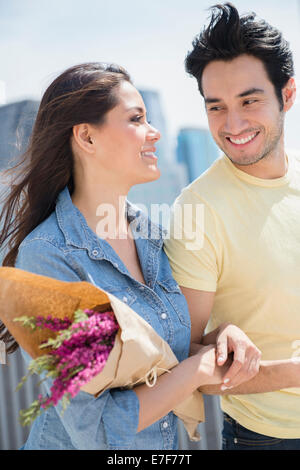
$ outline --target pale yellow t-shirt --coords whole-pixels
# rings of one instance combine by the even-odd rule
[[[262,360],[288,359],[300,355],[300,160],[289,154],[289,168],[285,177],[269,180],[255,178],[236,168],[226,156],[222,156],[202,175],[182,191],[174,204],[171,222],[171,238],[165,240],[165,250],[169,258],[175,279],[180,286],[207,291],[216,292],[212,314],[208,327],[208,331],[227,321],[237,325],[244,331],[262,352]],[[245,427],[256,432],[280,438],[300,438],[300,387],[268,393],[245,395],[229,395],[221,398],[222,409]]]

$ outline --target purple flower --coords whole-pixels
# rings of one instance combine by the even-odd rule
[[[63,330],[69,328],[71,324],[71,320],[70,319],[66,317],[64,319],[54,318],[50,317],[52,316],[48,316],[45,318],[41,316],[37,316],[36,319],[36,326],[40,328],[46,328],[54,331],[58,331]]]
[[[102,371],[107,361],[110,352],[113,347],[115,339],[119,326],[112,311],[101,313],[95,312],[91,310],[84,310],[89,319],[67,325],[67,319],[63,320],[55,319],[48,317],[46,319],[39,317],[39,325],[43,328],[49,328],[55,331],[68,329],[71,333],[70,337],[64,340],[60,346],[52,350],[51,354],[56,358],[53,368],[58,371],[58,375],[54,380],[51,389],[51,394],[49,398],[38,397],[41,409],[46,409],[50,406],[55,405],[66,395],[68,397],[73,397],[79,392],[81,387]]]

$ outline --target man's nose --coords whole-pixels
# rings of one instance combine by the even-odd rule
[[[249,122],[243,115],[243,114],[237,111],[232,110],[227,112],[225,124],[223,130],[224,132],[229,134],[233,136],[237,136],[241,134],[246,129],[249,127]]]

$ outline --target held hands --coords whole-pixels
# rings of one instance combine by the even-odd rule
[[[221,384],[221,392],[230,389],[250,380],[258,373],[259,369],[261,354],[259,350],[243,331],[234,325],[230,324],[222,324],[215,332],[216,334],[214,338],[215,344],[207,344],[204,339],[203,344],[191,343],[190,355],[200,355],[200,369],[206,379],[206,384]],[[212,339],[212,335],[210,334],[206,337]]]
[[[222,391],[230,389],[250,380],[258,373],[261,356],[261,352],[242,330],[234,325],[230,324],[224,324],[219,327],[219,332],[216,339],[217,360],[218,366],[223,366],[226,362],[230,353],[233,353],[233,359],[232,364],[229,369],[225,374],[221,388]]]
[[[206,345],[208,346],[198,345],[194,344],[193,352],[191,348],[191,353],[195,353],[199,360],[198,370],[200,382],[199,386],[206,385],[213,385],[220,384],[223,382],[225,375],[230,367],[231,361],[227,360],[225,364],[221,366],[217,365],[216,356],[217,351],[215,345]]]

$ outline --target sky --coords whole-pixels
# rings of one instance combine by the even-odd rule
[[[126,67],[138,89],[153,89],[159,91],[166,120],[170,145],[175,145],[177,132],[184,127],[208,127],[202,99],[197,89],[196,81],[187,75],[184,69],[184,60],[194,38],[207,22],[210,14],[208,8],[218,2],[194,0],[4,0],[0,0],[0,55],[1,59],[0,76],[0,101],[5,86],[6,104],[24,99],[40,99],[45,89],[56,76],[69,66],[79,63],[91,61],[114,62]],[[296,77],[299,91],[296,103],[286,117],[286,147],[300,148],[298,138],[300,118],[300,0],[289,0],[285,3],[280,0],[232,0],[240,12],[255,11],[258,15],[280,29],[290,44],[294,54]]]

